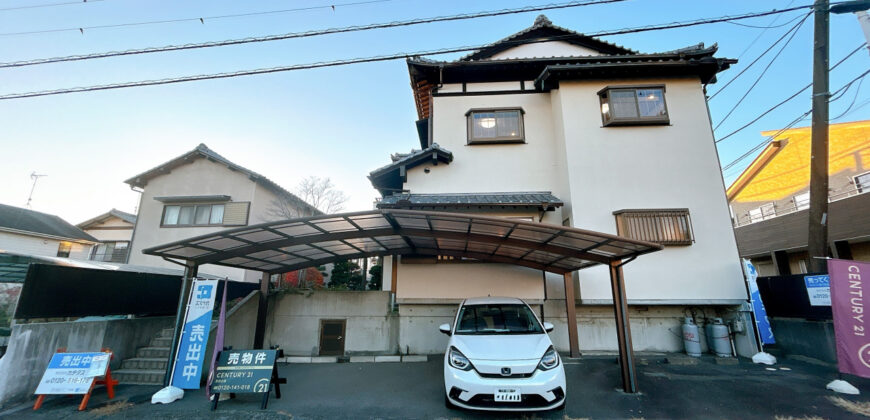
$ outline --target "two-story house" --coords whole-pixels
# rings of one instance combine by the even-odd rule
[[[136,215],[114,209],[76,225],[80,229],[99,240],[101,242],[93,247],[88,259],[96,261],[122,263],[127,263],[129,246],[131,242],[136,220]]]
[[[717,49],[700,44],[673,51],[646,54],[556,26],[540,15],[530,27],[454,61],[436,61],[421,57],[407,60],[419,120],[417,124],[421,149],[392,156],[392,163],[371,172],[369,179],[382,195],[378,208],[428,209],[525,219],[610,233],[664,244],[665,250],[641,257],[625,267],[635,350],[682,351],[680,324],[686,314],[721,316],[741,324],[749,316],[744,311],[747,294],[730,219],[705,97],[705,87],[736,60],[713,57]],[[384,287],[390,289],[396,272],[395,291],[401,317],[400,348],[415,353],[443,352],[438,335],[430,334],[439,322],[447,322],[461,299],[473,296],[518,296],[536,307],[549,322],[567,325],[563,277],[528,268],[444,257],[403,256],[391,271],[392,258],[385,257]],[[583,350],[616,350],[609,268],[600,266],[575,273],[575,300],[580,346]],[[752,332],[736,334],[737,351],[745,356],[755,352]],[[568,350],[567,328],[557,328],[555,339],[560,351]]]
[[[133,265],[178,268],[175,264],[157,257],[142,254],[142,249],[227,229],[276,220],[322,214],[317,209],[262,175],[234,163],[211,150],[205,144],[200,144],[195,149],[124,181],[141,194],[128,262]],[[236,280],[259,281],[260,272],[251,272],[246,277],[244,270],[211,265],[200,267],[200,272]]]
[[[727,189],[740,256],[752,260],[761,275],[783,275],[807,273],[809,264],[807,251],[810,168],[811,127],[807,126],[780,131],[761,132],[762,136],[774,136],[767,145]],[[864,194],[870,191],[870,120],[831,124],[829,130],[829,208],[827,219],[831,256],[870,262],[870,194]]]
[[[99,240],[57,216],[23,208],[0,204],[0,250],[20,254],[39,256],[58,257],[86,260]]]

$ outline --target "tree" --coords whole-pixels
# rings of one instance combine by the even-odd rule
[[[342,261],[334,263],[329,288],[336,289],[341,289],[360,290],[363,278],[360,267],[355,261]]]
[[[308,267],[308,268],[292,271],[284,274],[283,280],[283,284],[285,287],[296,288],[314,288],[316,289],[323,288],[324,284],[324,278],[320,270],[314,267]]]
[[[297,188],[297,193],[301,199],[327,214],[337,213],[344,209],[345,205],[349,198],[344,192],[336,189],[329,177],[323,178],[316,176],[309,176],[301,180]]]
[[[379,264],[372,266],[369,271],[371,277],[368,282],[368,290],[381,290],[383,275],[383,266]]]

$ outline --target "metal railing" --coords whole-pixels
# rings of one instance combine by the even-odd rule
[[[755,223],[794,213],[808,209],[808,203],[799,205],[792,198],[787,204],[774,205],[774,213],[766,213],[762,216],[753,219],[747,212],[737,217],[733,220],[733,227],[740,227]],[[829,203],[849,198],[863,193],[870,192],[869,188],[860,188],[854,185],[850,185],[845,189],[838,192],[830,192],[828,199]]]
[[[95,253],[90,256],[89,260],[96,261],[105,262],[109,262],[124,263],[127,257],[128,249],[122,249],[109,252]]]

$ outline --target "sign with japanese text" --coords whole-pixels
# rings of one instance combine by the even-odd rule
[[[760,337],[762,344],[774,344],[775,341],[771,326],[757,285],[757,280],[758,274],[755,268],[749,260],[743,258],[743,266],[750,293],[750,298],[752,307],[756,322],[756,327]]]
[[[830,259],[826,263],[830,277],[831,299],[839,372],[870,378],[870,330],[867,326],[864,317],[865,299],[863,295],[865,288],[870,292],[870,263],[866,263],[848,260]]]
[[[831,297],[829,275],[816,275],[814,276],[805,276],[804,279],[806,288],[811,306],[831,306]]]
[[[276,357],[277,350],[228,350],[221,352],[215,372],[215,376],[211,388],[211,393],[269,393],[269,386]]]
[[[202,280],[198,279],[193,282],[191,294],[186,313],[184,326],[179,346],[177,350],[172,385],[184,389],[199,389],[205,355],[209,334],[214,303],[218,282],[217,280]]]
[[[35,392],[36,395],[53,394],[86,394],[90,390],[91,384],[97,376],[105,376],[110,357],[110,353],[55,353],[52,358]]]

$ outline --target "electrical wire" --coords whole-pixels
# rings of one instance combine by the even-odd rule
[[[716,140],[715,143],[719,143],[747,128],[774,110],[798,96],[803,92],[811,87],[812,83],[805,86],[787,98],[768,109],[754,119],[726,135]],[[833,70],[863,48],[866,43],[863,43],[836,63],[834,66],[830,67],[829,71]]]
[[[767,31],[767,29],[763,29],[741,52],[738,56],[738,60],[742,58],[756,43]],[[777,15],[771,20],[771,25],[777,21],[781,15]],[[797,0],[790,0],[788,4],[784,7],[788,8]],[[785,24],[792,23],[790,21]]]
[[[107,0],[81,0],[79,1],[75,1],[55,3],[40,4],[24,6],[20,6],[4,8],[0,8],[0,12],[5,11],[9,11],[26,9],[41,8],[59,6],[91,3],[105,1]]]
[[[18,67],[123,56],[217,47],[282,40],[351,32],[407,26],[429,23],[462,20],[547,10],[568,8],[622,2],[627,0],[586,0],[509,9],[426,18],[334,28],[228,40],[154,47],[59,57],[34,59],[14,62],[0,63],[0,68]],[[804,9],[812,6],[801,6],[787,9],[719,17],[656,25],[650,25],[591,33],[585,34],[589,36],[607,36],[666,29],[678,28],[753,18]]]
[[[714,129],[714,131],[718,130],[721,126],[747,97],[758,84],[777,59],[794,38],[803,24],[809,18],[810,14],[808,14],[795,25],[787,31],[785,35],[791,34],[791,35],[761,72],[756,79],[743,95],[732,107],[724,117],[719,122]]]

